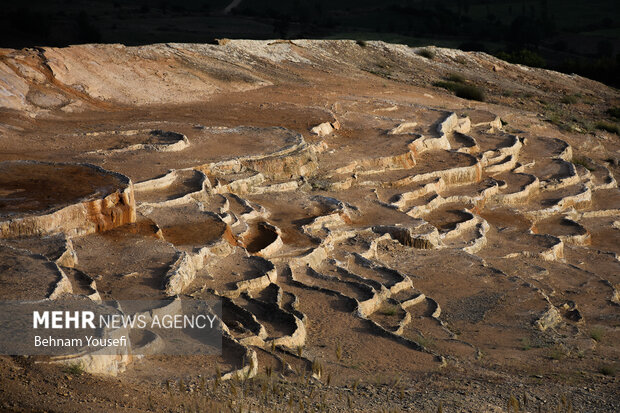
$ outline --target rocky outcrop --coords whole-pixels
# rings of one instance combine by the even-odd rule
[[[83,193],[76,198],[63,200],[62,188],[48,188],[48,190],[60,192],[58,204],[46,209],[17,211],[8,215],[0,216],[0,238],[10,238],[32,236],[42,236],[62,233],[70,236],[81,235],[108,230],[129,223],[135,222],[136,215],[133,185],[130,179],[120,174],[89,164],[71,164],[49,163],[29,161],[1,162],[0,166],[5,174],[11,174],[13,169],[20,169],[14,173],[22,173],[21,170],[49,181],[46,185],[53,185],[56,181],[64,185],[71,185],[76,173],[80,170],[87,171],[94,181],[94,186],[100,178],[106,181],[113,181],[115,189],[103,195],[99,194]],[[64,171],[72,174],[63,175]]]

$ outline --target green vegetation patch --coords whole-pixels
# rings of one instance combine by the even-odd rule
[[[614,134],[620,135],[620,126],[614,123],[602,121],[596,123],[595,127],[600,130],[604,130],[611,133],[616,133]]]
[[[435,56],[435,52],[430,49],[426,48],[418,51],[417,54],[428,59],[433,59]]]
[[[620,107],[613,107],[608,109],[607,109],[606,113],[611,116],[617,119],[620,119]]]
[[[568,104],[574,104],[578,102],[579,100],[579,96],[577,95],[566,95],[561,99],[561,103]]]
[[[466,82],[465,78],[461,75],[457,73],[450,73],[449,75],[448,73],[447,79],[448,81],[458,83],[466,83]]]
[[[64,368],[64,372],[71,375],[78,376],[83,374],[84,373],[84,369],[81,363],[73,363],[68,365]]]
[[[589,333],[591,338],[598,342],[600,342],[603,338],[605,334],[605,330],[600,326],[595,326],[590,329]]]
[[[433,86],[440,87],[451,91],[458,97],[471,100],[481,101],[485,101],[485,95],[483,90],[473,85],[463,83],[464,79],[459,76],[462,81],[453,81],[449,80],[445,81],[440,81],[433,83]]]

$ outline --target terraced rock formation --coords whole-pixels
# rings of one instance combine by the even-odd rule
[[[416,54],[415,48],[377,43],[299,41],[289,42],[229,41],[219,45],[161,45],[137,47],[89,45],[58,49],[2,51],[0,67],[2,118],[0,129],[0,291],[3,298],[54,299],[62,294],[82,295],[94,300],[187,298],[222,299],[224,347],[221,357],[119,357],[105,362],[81,359],[87,372],[117,375],[128,384],[153,383],[161,390],[168,379],[253,377],[273,370],[289,381],[305,373],[336,386],[400,378],[407,395],[384,403],[402,409],[421,409],[439,400],[478,411],[500,411],[515,385],[525,386],[529,398],[551,400],[557,392],[571,392],[574,405],[607,412],[618,401],[617,380],[600,375],[601,366],[617,366],[620,311],[620,192],[617,181],[620,141],[615,134],[564,132],[493,90],[513,88],[552,100],[557,92],[586,94],[596,105],[618,103],[619,93],[587,79],[507,64],[484,54],[438,49],[432,61]],[[491,395],[469,387],[462,399],[416,399],[413,388],[438,372],[454,372],[458,379],[506,380],[508,387]],[[454,70],[489,89],[491,103],[466,101],[423,83]],[[606,400],[594,406],[587,404],[596,397],[591,386]],[[558,384],[557,377],[569,375],[576,384]]]

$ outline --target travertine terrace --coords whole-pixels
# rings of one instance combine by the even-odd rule
[[[513,391],[547,403],[568,392],[581,411],[612,411],[618,404],[617,379],[599,374],[601,367],[618,365],[620,332],[620,192],[617,181],[620,144],[617,134],[563,131],[543,119],[530,102],[559,100],[563,95],[579,93],[598,105],[618,104],[618,92],[584,78],[507,64],[488,55],[435,48],[433,60],[418,55],[415,48],[378,42],[328,41],[222,41],[217,45],[167,44],[130,48],[115,44],[0,51],[0,295],[3,299],[26,298],[39,299],[74,294],[100,299],[222,298],[225,348],[221,357],[110,357],[104,361],[82,356],[83,367],[91,373],[115,375],[125,383],[146,383],[159,390],[167,379],[215,378],[216,364],[223,378],[252,377],[271,368],[289,381],[307,369],[318,380],[343,388],[354,383],[385,383],[399,377],[405,395],[384,402],[401,410],[424,409],[440,400],[475,411],[501,411]],[[430,84],[455,71],[487,91],[488,103],[460,99]],[[426,379],[441,383],[442,373],[459,383],[478,378],[486,389],[467,387],[459,398],[439,393],[421,399],[414,396]],[[527,103],[501,94],[507,90],[528,95]]]

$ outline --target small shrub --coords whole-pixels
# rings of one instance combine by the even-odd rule
[[[603,328],[599,326],[595,326],[590,330],[589,334],[591,338],[598,342],[600,342],[603,338],[605,333]]]
[[[461,75],[457,73],[449,73],[446,80],[457,83],[465,83],[465,78]]]
[[[587,169],[587,170],[592,171],[594,170],[584,158],[579,158],[573,157],[571,160],[572,163],[576,165],[580,165]]]
[[[356,44],[359,46],[363,48],[367,46],[367,42],[364,40],[356,40]]]
[[[608,109],[607,109],[606,113],[611,116],[617,119],[620,119],[620,107],[613,107]]]
[[[398,306],[386,304],[381,310],[381,312],[383,315],[392,316],[396,314],[397,314],[398,308],[396,307]]]
[[[547,121],[559,127],[563,128],[564,124],[560,115],[556,113],[550,113],[546,118]]]
[[[442,88],[455,92],[458,86],[458,84],[454,82],[448,81],[438,81],[433,83],[433,87],[434,86]]]
[[[595,127],[600,130],[604,130],[608,132],[613,133],[620,135],[620,127],[616,124],[608,122],[601,121],[596,123]]]
[[[607,376],[615,376],[616,372],[616,368],[610,365],[602,365],[599,369],[599,373],[600,373]]]
[[[418,344],[425,348],[433,348],[435,344],[434,339],[430,337],[424,337],[420,335],[415,340]]]
[[[439,81],[433,83],[433,86],[440,87],[454,92],[456,96],[466,99],[472,100],[483,101],[485,100],[484,92],[479,88],[473,85],[464,84],[452,81]]]
[[[548,350],[547,355],[548,357],[553,360],[560,360],[566,357],[566,353],[564,349],[560,346],[556,346]]]
[[[74,363],[67,365],[65,369],[64,370],[65,373],[77,376],[81,375],[84,373],[84,369],[81,363]]]
[[[485,96],[483,90],[475,86],[471,85],[461,85],[456,91],[456,96],[462,98],[472,100],[481,101],[485,101]]]
[[[566,123],[566,118],[568,115],[567,111],[561,108],[550,105],[545,105],[545,120],[556,126],[562,130],[568,131],[573,130],[571,126],[567,121]]]
[[[430,49],[426,48],[418,51],[417,54],[428,59],[432,59],[431,60],[435,57],[435,52]]]
[[[530,340],[526,337],[525,337],[521,339],[521,349],[524,351],[530,350],[532,347]]]
[[[457,63],[462,65],[466,65],[467,63],[467,59],[465,57],[461,56],[458,56],[453,60]]]
[[[561,99],[561,103],[568,104],[574,104],[578,102],[578,97],[575,95],[566,95]]]

